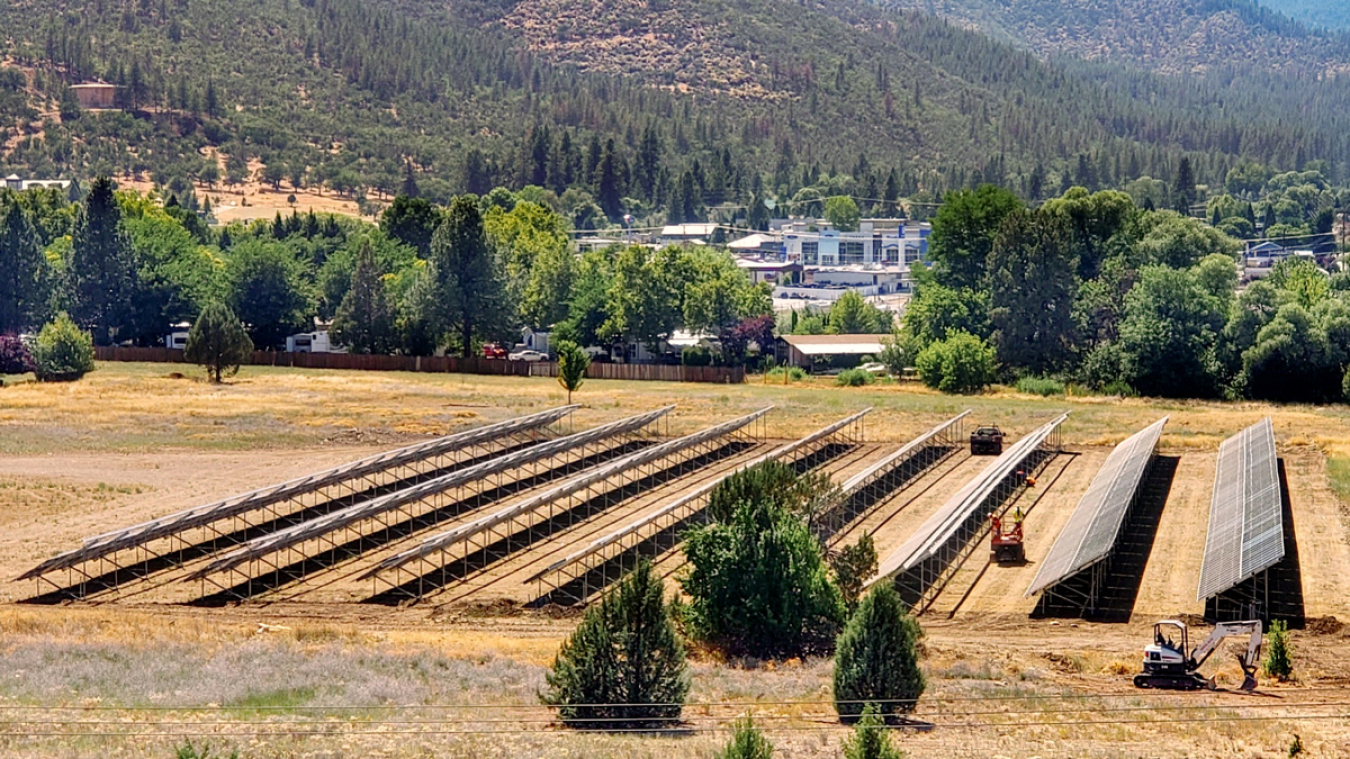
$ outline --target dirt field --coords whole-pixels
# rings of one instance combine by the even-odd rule
[[[1154,618],[1203,610],[1195,600],[1218,442],[1265,415],[1272,415],[1288,477],[1307,616],[1350,618],[1343,577],[1350,562],[1346,504],[1339,499],[1326,460],[1350,451],[1347,409],[1109,399],[1043,399],[1007,393],[953,399],[903,385],[841,390],[819,384],[732,387],[591,381],[579,392],[576,430],[677,401],[667,434],[681,434],[773,402],[766,433],[779,440],[800,436],[866,405],[877,407],[867,421],[869,444],[824,466],[838,481],[964,407],[1018,435],[1064,409],[1073,411],[1063,433],[1071,454],[1051,461],[1027,505],[1027,567],[964,568],[924,622],[929,688],[919,714],[938,728],[896,737],[910,757],[1278,757],[1299,733],[1309,757],[1350,757],[1350,731],[1338,698],[1350,681],[1350,636],[1327,620],[1294,635],[1297,684],[1262,683],[1267,696],[1141,693],[1128,684]],[[689,736],[648,738],[558,733],[535,697],[557,645],[576,622],[572,615],[446,601],[479,588],[490,602],[524,595],[523,577],[570,546],[632,519],[680,488],[668,485],[560,533],[427,603],[400,608],[350,603],[359,589],[343,584],[213,610],[134,599],[43,608],[12,603],[33,593],[32,583],[0,582],[0,712],[0,757],[169,757],[187,732],[246,757],[467,756],[707,757],[726,737],[719,730],[739,712],[752,710],[784,757],[833,757],[847,733],[829,718],[830,662],[726,662],[696,657]],[[0,388],[0,577],[6,580],[88,536],[427,437],[558,405],[564,394],[551,380],[251,369],[227,387],[167,378],[165,366],[101,364],[98,372],[73,385]],[[1162,447],[1179,462],[1130,624],[1112,625],[1029,619],[1024,590],[1112,445],[1163,413],[1172,414]],[[940,463],[866,514],[840,538],[845,543],[868,531],[884,557],[991,460],[959,454]],[[1205,669],[1231,685],[1239,675],[1229,656],[1217,656]],[[704,478],[734,463],[729,460],[702,470]]]

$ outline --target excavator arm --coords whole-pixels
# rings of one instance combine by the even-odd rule
[[[1250,691],[1256,687],[1255,673],[1263,642],[1263,623],[1259,620],[1227,622],[1217,624],[1207,639],[1191,653],[1192,669],[1198,669],[1226,638],[1237,635],[1250,634],[1249,642],[1245,655],[1239,656],[1238,661],[1244,673],[1244,680],[1242,690]]]

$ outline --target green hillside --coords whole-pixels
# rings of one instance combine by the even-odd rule
[[[1075,49],[1032,44],[1007,21],[988,27],[1015,47],[927,14],[837,0],[815,7],[774,0],[638,0],[509,2],[458,0],[447,5],[349,0],[34,0],[0,9],[9,37],[9,65],[0,78],[0,124],[7,140],[2,170],[39,175],[141,174],[169,186],[243,180],[261,161],[260,177],[280,187],[318,184],[347,194],[392,194],[410,173],[423,192],[436,198],[503,185],[586,191],[563,199],[570,212],[594,200],[606,214],[662,215],[682,187],[692,187],[698,204],[748,203],[766,195],[789,196],[807,184],[873,198],[994,181],[1043,196],[1068,179],[1106,186],[1144,175],[1168,179],[1182,156],[1190,157],[1201,181],[1217,181],[1244,158],[1284,169],[1323,159],[1334,174],[1350,164],[1344,112],[1350,85],[1321,73],[1343,43],[1236,0],[1210,0],[1214,19],[1242,11],[1262,22],[1233,31],[1234,41],[1284,50],[1279,65],[1238,66],[1236,53],[1178,78]],[[98,78],[124,85],[126,112],[80,114],[65,94],[68,83]],[[1157,17],[1145,14],[1132,34],[1170,40]],[[1090,62],[1046,52],[1085,54]]]
[[[1312,26],[1333,29],[1350,29],[1350,7],[1339,0],[1261,0],[1262,5],[1304,22]]]

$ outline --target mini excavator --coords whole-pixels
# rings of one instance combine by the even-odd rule
[[[1143,671],[1134,677],[1135,687],[1178,690],[1216,689],[1213,678],[1205,678],[1197,671],[1224,640],[1230,636],[1250,634],[1250,640],[1245,654],[1237,657],[1244,674],[1241,690],[1251,692],[1257,685],[1255,673],[1263,642],[1263,626],[1260,620],[1218,623],[1205,641],[1193,650],[1189,648],[1188,629],[1186,623],[1176,620],[1165,620],[1154,624],[1154,642],[1145,648]]]

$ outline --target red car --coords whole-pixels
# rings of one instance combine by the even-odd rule
[[[483,352],[484,358],[491,359],[508,359],[508,353],[506,349],[498,344],[491,343],[483,345]]]

